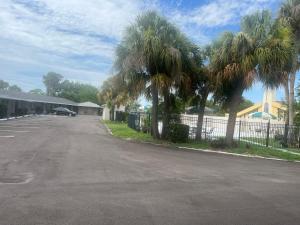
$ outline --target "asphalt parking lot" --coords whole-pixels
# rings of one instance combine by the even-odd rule
[[[0,225],[63,225],[68,224],[83,225],[127,225],[142,224],[177,225],[210,224],[235,225],[239,224],[284,225],[300,224],[300,164],[296,163],[239,157],[217,154],[182,150],[129,142],[111,137],[96,117],[83,116],[75,117],[44,116],[0,122]]]

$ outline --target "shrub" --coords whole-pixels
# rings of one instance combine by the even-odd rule
[[[148,115],[142,119],[142,123],[141,127],[142,127],[141,129],[143,133],[150,133],[151,127],[151,121],[149,115]]]
[[[189,126],[187,125],[176,123],[174,123],[169,125],[170,130],[169,133],[169,139],[173,142],[186,142],[188,141],[189,131]]]

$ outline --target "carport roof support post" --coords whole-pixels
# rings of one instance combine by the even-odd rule
[[[12,117],[10,116],[15,115],[15,109],[16,101],[14,100],[8,100],[7,109],[7,118]]]

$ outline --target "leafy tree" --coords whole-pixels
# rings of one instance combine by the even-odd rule
[[[79,90],[79,96],[80,102],[84,102],[88,101],[92,102],[96,104],[100,104],[99,103],[97,96],[99,89],[94,86],[87,84],[81,84]]]
[[[13,86],[9,86],[8,89],[9,91],[22,92],[22,90],[19,86],[15,85],[11,85]]]
[[[126,111],[129,112],[137,112],[141,106],[136,100],[130,100],[127,102]]]
[[[187,104],[185,99],[181,97],[176,93],[170,93],[169,98],[169,106],[168,113],[171,115],[183,113]],[[158,108],[159,115],[161,115],[165,114],[165,103],[163,100],[163,98],[160,98]]]
[[[2,80],[0,80],[0,90],[7,90],[9,86],[9,83]]]
[[[79,93],[79,85],[78,83],[74,83],[68,80],[65,80],[59,84],[59,89],[58,96],[61,97],[69,99],[76,102],[80,102]]]
[[[89,101],[98,104],[97,93],[98,93],[98,89],[92,85],[69,81],[70,80],[64,80],[64,81],[60,83],[59,88],[58,96],[61,97],[69,99],[76,102],[84,102]]]
[[[45,95],[45,92],[41,89],[32,89],[34,90],[30,90],[29,93],[34,94],[41,95]]]
[[[52,96],[56,96],[60,89],[60,82],[62,81],[63,77],[62,75],[52,72],[48,72],[47,74],[43,76],[43,80],[44,84],[46,87],[46,91],[47,95]]]
[[[43,76],[43,81],[46,87],[47,93],[47,95],[56,96],[57,96],[69,99],[76,102],[82,102],[89,101],[93,102],[97,104],[98,102],[97,96],[98,90],[97,88],[93,86],[88,84],[84,84],[67,80],[61,81],[63,80],[63,76],[59,74],[53,72],[49,72],[47,75]],[[39,90],[33,90],[39,92],[41,91]]]
[[[251,101],[247,99],[246,99],[243,97],[239,106],[238,107],[238,112],[250,107],[254,105],[255,104]]]
[[[213,98],[206,101],[206,106],[212,109],[216,115],[223,116],[227,113],[228,113],[228,110],[218,103],[214,102]],[[239,105],[237,110],[238,112],[250,107],[254,105],[254,103],[250,100],[243,97],[242,98],[240,105]]]
[[[0,80],[0,90],[5,90],[14,91],[21,92],[22,90],[19,86],[15,85],[11,85],[7,82],[2,80]]]
[[[214,99],[208,99],[206,102],[206,107],[213,109],[213,111],[216,115],[220,116],[224,116],[225,114],[226,112],[227,114],[226,108],[224,108],[222,104],[219,102],[215,102]]]

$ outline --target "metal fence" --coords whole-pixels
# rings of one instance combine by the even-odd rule
[[[235,124],[234,136],[234,140],[241,142],[263,146],[269,147],[282,148],[288,147],[299,148],[300,146],[300,137],[299,133],[300,129],[296,126],[288,126],[284,124],[273,124],[269,121],[264,121],[252,122],[240,120],[237,120]],[[226,137],[227,119],[220,119],[205,117],[203,121],[202,134],[202,138],[206,140],[214,140]],[[187,115],[180,115],[180,122],[189,126],[190,133],[189,134],[189,138],[193,140],[196,138],[197,124],[197,116],[192,117]]]
[[[120,111],[115,111],[115,113],[114,120],[117,121],[122,122],[126,122],[128,114],[126,112]]]
[[[149,113],[136,112],[134,113],[129,113],[128,118],[128,125],[129,127],[138,131],[141,131],[149,133],[151,132],[151,114]]]
[[[289,147],[294,148],[300,148],[300,128],[296,126],[288,126],[284,124],[274,123],[267,121],[259,121],[255,122],[251,121],[246,121],[237,119],[235,126],[234,136],[234,140],[248,144],[262,146],[278,148],[285,148]],[[202,139],[210,141],[226,137],[227,118],[208,117],[204,117],[202,129]],[[130,113],[128,116],[128,126],[136,130],[146,132],[150,132],[151,128],[151,114],[147,113],[138,113]],[[197,115],[190,115],[182,114],[180,115],[172,115],[170,119],[179,123],[184,124],[189,126],[189,140],[196,140],[197,124]],[[161,134],[162,128],[162,122],[158,122],[159,131]]]

